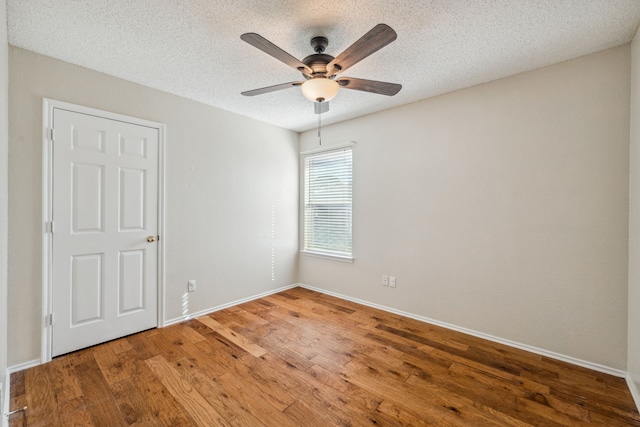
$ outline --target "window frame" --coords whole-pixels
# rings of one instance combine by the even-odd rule
[[[355,152],[355,142],[351,141],[346,143],[332,145],[325,147],[305,151],[300,153],[300,176],[299,229],[300,234],[299,239],[299,252],[306,256],[314,257],[344,262],[351,263],[354,261],[353,221],[354,215],[353,191],[354,167],[353,159]],[[305,249],[305,177],[306,167],[305,163],[306,157],[327,152],[342,150],[343,149],[351,149],[352,155],[352,165],[351,176],[352,180],[351,203],[352,208],[351,217],[351,254],[347,256]]]

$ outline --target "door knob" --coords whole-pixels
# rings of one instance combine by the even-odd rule
[[[148,236],[147,238],[147,242],[149,242],[150,243],[155,242],[156,238],[155,236]]]

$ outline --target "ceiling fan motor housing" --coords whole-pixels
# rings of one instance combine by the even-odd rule
[[[302,60],[303,63],[313,70],[313,76],[325,76],[327,70],[326,66],[335,58],[332,56],[327,54],[317,53],[318,54],[313,54],[306,57]],[[303,75],[308,79],[311,77]]]

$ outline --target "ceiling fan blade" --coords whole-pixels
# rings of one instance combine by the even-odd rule
[[[389,44],[397,38],[397,34],[392,28],[385,24],[378,24],[372,29],[335,58],[327,66],[327,76],[343,72],[363,59]]]
[[[242,95],[247,96],[252,96],[259,95],[280,90],[286,89],[297,86],[299,86],[304,82],[291,82],[270,86],[257,89],[241,92]]]
[[[325,113],[329,111],[329,103],[328,101],[324,101],[322,102],[314,102],[314,113],[316,114],[320,114]]]
[[[258,34],[254,33],[246,33],[241,35],[241,39],[262,51],[277,59],[295,69],[306,74],[313,75],[313,70],[297,59],[277,46]]]
[[[383,95],[392,96],[396,94],[401,90],[402,86],[401,84],[390,83],[356,78],[345,77],[337,80],[337,81],[342,88],[363,91]]]

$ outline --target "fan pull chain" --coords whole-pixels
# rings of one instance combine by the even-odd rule
[[[318,136],[319,144],[321,147],[322,142],[321,133],[321,114],[318,114]]]

